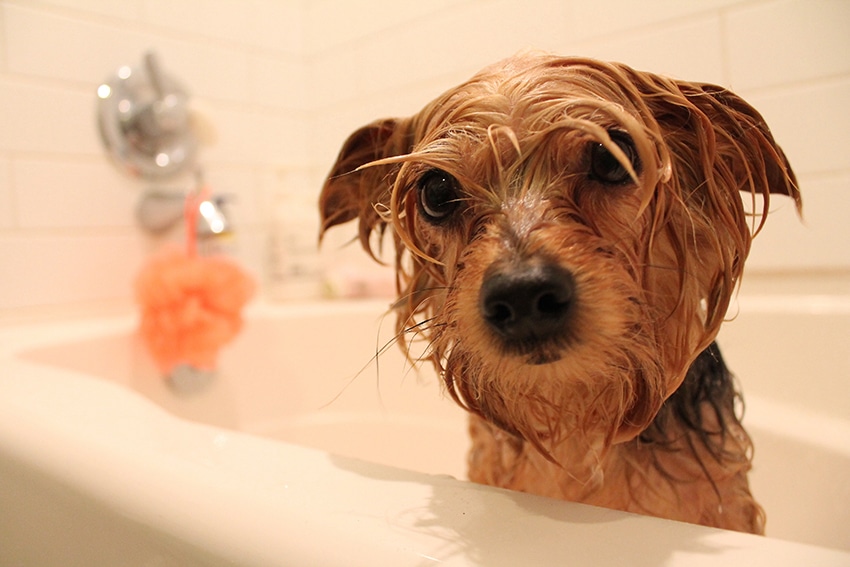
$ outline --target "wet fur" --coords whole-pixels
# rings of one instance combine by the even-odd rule
[[[801,207],[795,176],[760,115],[742,99],[720,87],[671,79],[589,59],[524,54],[493,66],[441,96],[411,118],[379,120],[353,133],[343,147],[321,194],[322,230],[356,219],[363,247],[377,260],[386,231],[394,243],[397,273],[399,337],[408,345],[421,338],[454,399],[471,413],[470,478],[478,482],[663,517],[757,533],[763,532],[764,517],[747,484],[752,445],[740,422],[731,377],[713,343],[743,269],[752,238],[766,218],[771,192],[790,196]],[[490,333],[479,312],[478,292],[491,265],[503,269],[538,258],[554,262],[573,273],[578,301],[568,333],[540,347],[510,351]],[[445,225],[425,222],[417,205],[417,181],[433,167],[450,173],[464,190],[460,209]],[[631,182],[619,187],[602,186],[587,175],[589,145],[602,144],[631,172]],[[608,134],[615,129],[632,137],[642,167],[636,172]],[[739,192],[762,206],[757,216],[746,215]]]

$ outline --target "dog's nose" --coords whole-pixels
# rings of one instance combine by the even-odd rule
[[[496,263],[487,270],[479,296],[479,309],[484,319],[492,329],[509,342],[529,346],[556,336],[564,331],[574,300],[575,285],[572,274],[567,270],[553,263],[526,262],[507,266]]]

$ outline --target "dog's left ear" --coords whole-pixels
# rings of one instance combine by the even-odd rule
[[[762,195],[767,200],[769,194],[781,194],[792,198],[798,211],[802,211],[802,202],[795,175],[784,153],[777,143],[761,114],[742,98],[725,88],[714,85],[689,83],[682,87],[690,102],[700,109],[711,122],[715,135],[715,148],[720,158],[730,164],[737,179],[745,181],[738,189]]]
[[[375,257],[370,245],[370,236],[373,231],[383,232],[386,224],[374,207],[382,205],[389,209],[389,201],[395,177],[396,165],[368,165],[378,160],[409,153],[412,146],[408,120],[398,119],[384,119],[369,124],[353,132],[344,144],[325,181],[319,200],[321,219],[321,237],[329,228],[359,218],[359,238],[365,250]]]

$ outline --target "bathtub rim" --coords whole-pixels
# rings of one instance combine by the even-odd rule
[[[562,559],[565,543],[610,549],[610,533],[600,528],[597,542],[564,534],[564,521],[540,516],[548,500],[409,471],[337,457],[318,451],[230,430],[184,421],[119,384],[17,359],[19,353],[58,342],[133,330],[137,318],[131,314],[115,317],[34,324],[17,332],[0,330],[0,451],[28,466],[35,464],[77,490],[107,501],[121,490],[97,476],[104,466],[118,479],[135,479],[139,486],[153,485],[164,476],[176,475],[192,502],[216,501],[209,496],[224,493],[233,509],[245,514],[262,514],[270,525],[287,526],[289,537],[268,540],[269,532],[238,533],[207,523],[182,535],[200,547],[213,550],[222,557],[250,557],[249,564],[266,564],[282,553],[308,558],[314,549],[303,522],[252,493],[259,486],[275,488],[274,478],[246,489],[244,479],[256,476],[241,458],[275,455],[276,464],[293,457],[311,464],[313,475],[340,478],[342,464],[361,473],[344,475],[346,482],[332,483],[333,503],[314,509],[313,523],[330,517],[339,517],[339,521],[326,527],[345,550],[349,564],[374,564],[377,557],[391,564],[412,564],[422,559],[421,548],[438,549],[445,543],[439,535],[399,529],[379,521],[369,523],[378,538],[367,544],[351,535],[363,531],[363,517],[340,517],[340,510],[362,509],[376,518],[403,514],[412,509],[425,509],[436,486],[462,496],[470,489],[493,509],[506,508],[515,514],[514,502],[524,502],[519,520],[545,526],[530,541],[520,542],[531,553],[547,539],[557,553],[551,560]],[[836,550],[718,530],[558,501],[564,511],[601,522],[631,526],[648,539],[671,540],[666,534],[680,534],[685,541],[694,539],[711,548],[712,554],[691,553],[687,550],[671,550],[670,565],[722,564],[741,560],[792,565],[804,558],[807,564],[836,561],[850,564],[850,554]],[[188,511],[173,508],[163,494],[139,492],[126,506],[131,513],[152,525],[163,518],[178,526]],[[252,305],[248,315],[314,313],[315,305]],[[161,435],[134,449],[143,454],[126,455],[125,440],[139,438],[139,420]],[[394,478],[404,485],[401,502],[379,497],[352,500],[352,496],[383,492]],[[387,308],[387,302],[323,303],[327,311]],[[81,407],[63,402],[74,398],[111,401],[91,408],[79,424]],[[193,459],[175,458],[165,450],[184,443],[196,449]],[[39,388],[56,387],[53,403],[45,405],[38,399]],[[451,564],[475,564],[469,556],[457,555],[445,558]],[[194,520],[215,517],[213,510],[192,510]],[[144,465],[153,456],[167,457],[162,467]],[[106,462],[95,458],[105,446],[112,449]],[[136,416],[115,428],[115,415]],[[206,471],[206,487],[195,485],[196,475]],[[211,454],[221,457],[218,463],[203,459]],[[392,488],[393,499],[400,493]]]

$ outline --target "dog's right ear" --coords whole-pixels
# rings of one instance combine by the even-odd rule
[[[365,250],[375,257],[370,245],[370,236],[373,231],[383,232],[387,224],[376,210],[376,206],[388,207],[398,165],[387,164],[362,167],[375,161],[409,153],[412,148],[412,136],[410,132],[410,121],[402,119],[384,119],[372,123],[357,130],[346,140],[324,184],[319,201],[321,220],[321,237],[329,228],[359,218],[359,238]]]

